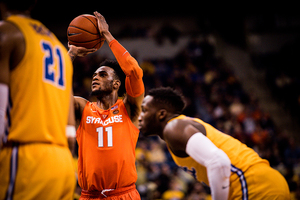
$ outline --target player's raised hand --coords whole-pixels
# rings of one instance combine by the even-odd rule
[[[109,31],[109,26],[106,21],[103,15],[102,16],[99,12],[95,11],[94,14],[97,19],[99,31],[101,36],[102,35],[106,39],[108,43],[114,39],[114,38]]]
[[[109,33],[109,26],[106,21],[103,15],[102,16],[99,12],[95,11],[94,14],[97,19],[99,31],[101,35],[106,34],[108,31]]]

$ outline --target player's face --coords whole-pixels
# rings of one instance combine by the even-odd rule
[[[157,110],[153,104],[150,102],[154,99],[152,98],[154,97],[147,95],[144,99],[141,106],[142,110],[139,116],[139,129],[145,136],[156,134],[158,133],[155,131],[158,124],[158,122],[156,118],[156,114]]]
[[[93,75],[92,80],[91,88],[92,90],[92,95],[99,96],[97,95],[109,94],[113,91],[114,71],[112,68],[106,66],[102,66],[98,68]]]

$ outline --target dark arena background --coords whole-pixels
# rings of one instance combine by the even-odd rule
[[[288,182],[293,199],[300,199],[300,140],[299,136],[300,126],[300,75],[299,71],[300,21],[299,11],[292,9],[298,6],[289,4],[261,6],[249,1],[243,2],[244,5],[221,5],[214,1],[210,3],[183,1],[178,4],[174,2],[132,1],[113,2],[89,1],[52,1],[39,1],[33,12],[33,17],[41,20],[63,43],[67,48],[67,28],[70,21],[80,14],[91,14],[96,10],[104,15],[112,33],[129,52],[136,58],[144,72],[144,80],[146,92],[153,87],[170,86],[179,90],[185,95],[187,104],[184,114],[197,117],[245,143],[270,162],[271,166],[282,173]],[[148,138],[140,136],[136,150],[136,163],[138,174],[137,188],[143,199],[171,199],[176,197],[188,199],[209,199],[208,191],[180,168],[176,167],[164,143],[156,137]],[[89,99],[91,77],[100,62],[107,58],[114,58],[106,42],[99,51],[83,58],[76,58],[74,65],[74,94]],[[80,194],[79,186],[76,191]]]

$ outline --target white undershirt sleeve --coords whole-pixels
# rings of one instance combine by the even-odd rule
[[[8,94],[9,88],[8,90],[8,85],[1,83],[0,84],[0,140],[4,137],[5,125],[5,118],[6,112],[8,101]],[[0,141],[0,144],[1,144],[2,141]]]
[[[215,200],[227,200],[228,198],[230,183],[229,179],[231,172],[230,170],[231,166],[231,162],[226,153],[222,150],[216,147],[214,143],[201,133],[199,132],[191,136],[188,141],[186,147],[186,153],[190,156],[196,161],[200,164],[206,167],[209,184],[211,189],[212,199]]]
[[[75,126],[71,125],[67,125],[66,130],[66,136],[69,138],[75,138],[76,136],[76,130]]]

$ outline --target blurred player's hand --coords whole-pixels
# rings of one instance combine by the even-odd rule
[[[68,53],[72,60],[72,61],[78,56],[83,57],[87,55],[96,51],[98,50],[94,48],[92,49],[88,49],[84,47],[78,47],[74,45],[71,45],[68,43],[69,50]]]

